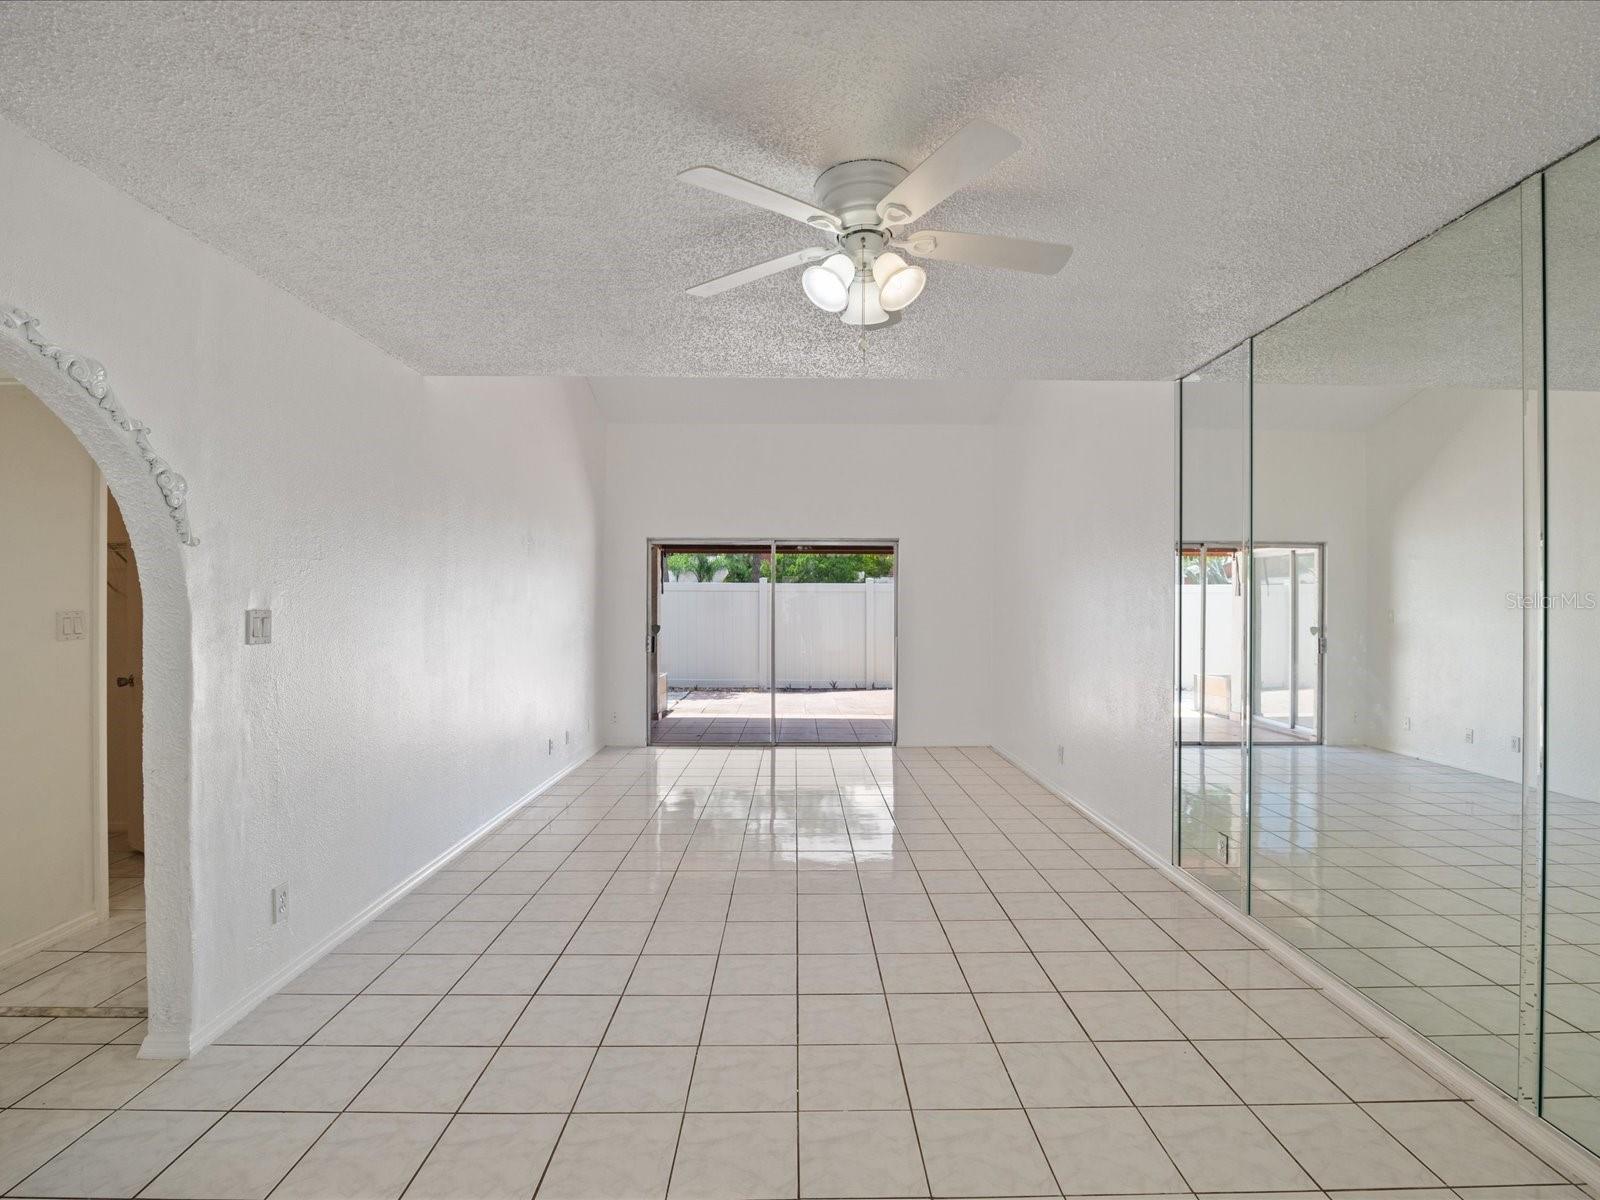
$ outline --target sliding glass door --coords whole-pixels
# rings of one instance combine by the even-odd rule
[[[647,633],[647,695],[652,745],[770,745],[773,738],[771,586],[772,544],[699,542],[652,546],[650,628]]]
[[[646,633],[649,740],[654,745],[893,745],[896,731],[896,544],[892,542],[729,542],[707,541],[651,542],[649,626]]]
[[[774,589],[775,703],[777,741],[786,744],[893,744],[895,713],[895,547],[891,545],[842,545],[831,543],[778,543],[776,547],[777,583]]]

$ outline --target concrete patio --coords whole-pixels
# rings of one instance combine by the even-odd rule
[[[778,741],[784,743],[865,745],[893,743],[895,694],[891,688],[839,690],[813,689],[779,689],[775,695]],[[652,724],[652,743],[659,745],[769,745],[774,701],[767,689],[698,689],[670,690],[668,714]]]

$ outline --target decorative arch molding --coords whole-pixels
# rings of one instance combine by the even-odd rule
[[[148,468],[168,510],[180,541],[187,546],[196,546],[199,540],[193,533],[187,509],[188,484],[185,478],[156,453],[150,441],[148,427],[131,416],[123,407],[109,384],[105,367],[97,360],[53,343],[39,334],[39,320],[19,307],[0,302],[0,329],[21,340],[49,361],[91,399],[119,429],[130,435],[133,444]]]
[[[196,541],[190,527],[185,482],[150,446],[147,429],[127,414],[107,384],[105,370],[97,361],[50,343],[38,333],[38,322],[22,309],[0,303],[0,375],[13,376],[63,423],[93,460],[124,514],[137,566],[144,609],[143,750],[145,788],[148,1027],[139,1055],[148,1058],[187,1058],[198,1048],[194,1032],[199,991],[196,896],[193,691],[193,632],[190,580],[194,559],[187,551]]]

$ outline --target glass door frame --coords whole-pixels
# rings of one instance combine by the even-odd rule
[[[766,687],[769,699],[768,741],[723,744],[728,748],[796,746],[817,747],[853,747],[898,746],[900,685],[899,616],[901,551],[898,538],[666,538],[647,538],[645,642],[645,678],[646,692],[644,746],[675,746],[671,743],[657,743],[654,737],[659,625],[659,604],[664,578],[664,558],[667,553],[694,548],[765,555],[772,566],[767,598],[768,664]],[[780,738],[777,711],[777,610],[778,556],[785,553],[870,552],[888,553],[893,560],[890,578],[893,582],[891,658],[891,737],[887,743],[867,743],[818,741],[786,742]]]

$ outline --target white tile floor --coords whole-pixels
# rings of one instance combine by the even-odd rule
[[[15,1196],[593,1198],[652,1197],[1191,1196],[1577,1199],[1558,1174],[1107,835],[986,749],[724,749],[609,751],[596,756],[259,1008],[185,1065],[138,1061],[131,1046],[53,1022],[7,1021],[0,1056],[0,1187]]]

